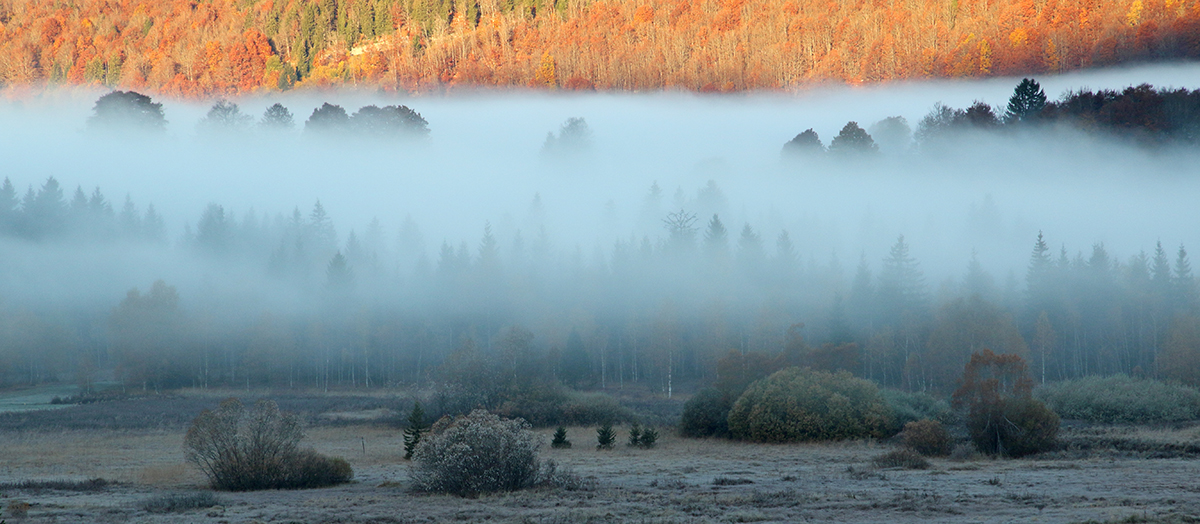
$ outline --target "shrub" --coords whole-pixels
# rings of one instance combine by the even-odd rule
[[[950,434],[940,422],[928,419],[906,423],[901,434],[904,445],[922,455],[929,456],[948,456],[954,447]]]
[[[955,408],[967,410],[967,426],[972,440],[980,451],[1000,455],[1021,456],[1050,449],[1054,445],[1059,425],[1059,417],[1044,404],[1031,396],[1032,382],[1028,375],[1026,363],[1019,356],[1009,354],[999,355],[985,349],[972,355],[964,370],[960,388],[953,395]]]
[[[196,492],[192,493],[173,493],[156,496],[141,502],[140,507],[145,511],[152,513],[172,513],[183,512],[195,509],[207,508],[220,505],[219,499],[212,492]]]
[[[564,449],[571,448],[572,444],[567,438],[567,431],[565,427],[559,426],[556,430],[551,443],[551,447],[554,448]]]
[[[1133,378],[1123,374],[1106,377],[1093,376],[1046,385],[1035,391],[1035,396],[1042,400],[1054,411],[1064,418],[1107,423],[1132,423],[1181,422],[1200,419],[1200,390],[1182,385],[1170,384],[1146,378]]]
[[[249,411],[236,399],[227,399],[214,411],[205,410],[194,420],[185,437],[185,458],[205,473],[214,489],[234,491],[269,489],[290,489],[325,486],[347,481],[353,476],[349,464],[340,459],[330,459],[310,450],[301,450],[298,446],[303,437],[299,419],[295,414],[281,412],[273,401],[260,401]]]
[[[615,441],[616,435],[610,423],[606,423],[597,428],[597,450],[612,449]]]
[[[909,422],[927,419],[936,421],[946,424],[951,422],[953,418],[953,413],[948,402],[925,393],[917,392],[908,392],[884,387],[881,392],[893,415],[894,432],[898,432]]]
[[[928,469],[931,464],[922,455],[911,449],[905,448],[886,453],[875,458],[872,461],[875,466],[881,468]]]
[[[1060,423],[1060,418],[1043,403],[1030,397],[1023,397],[1008,400],[1003,403],[1003,422],[999,431],[991,432],[974,425],[969,426],[973,434],[983,437],[975,439],[977,446],[981,441],[987,446],[981,449],[996,449],[998,453],[1018,457],[1049,450],[1054,448]]]
[[[847,372],[831,373],[798,368],[788,368],[752,384],[733,406],[728,417],[729,428],[733,437],[760,442],[777,442],[831,440],[854,438],[878,438],[886,435],[891,424],[891,414],[877,386],[872,382],[854,377]]]
[[[537,457],[540,440],[524,420],[503,419],[484,410],[476,410],[467,415],[450,420],[444,419],[436,424],[429,435],[419,444],[413,458],[412,475],[414,488],[419,491],[471,497],[486,493],[517,490],[533,486],[538,482],[542,466]]]
[[[295,453],[290,460],[289,466],[285,471],[284,481],[280,487],[293,488],[313,488],[334,485],[349,482],[353,477],[353,471],[348,461],[339,457],[330,457],[322,455],[311,449],[304,449]]]
[[[697,438],[710,436],[723,437],[729,436],[728,417],[732,404],[731,398],[714,388],[707,388],[698,392],[685,403],[683,412],[680,421],[680,434],[685,437]]]

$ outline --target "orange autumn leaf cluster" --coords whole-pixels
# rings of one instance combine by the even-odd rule
[[[629,90],[674,89],[721,91],[788,88],[823,82],[865,83],[904,79],[975,77],[1048,73],[1124,63],[1200,57],[1200,0],[547,0],[56,0],[0,0],[0,84],[15,88],[59,84],[138,89],[176,97],[214,97],[308,86],[359,86],[392,90],[427,91],[459,86]]]

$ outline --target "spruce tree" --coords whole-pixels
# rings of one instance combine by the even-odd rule
[[[1004,117],[1005,123],[1018,123],[1027,121],[1039,115],[1046,105],[1047,99],[1045,92],[1035,80],[1026,77],[1017,86],[1009,100]]]
[[[642,429],[640,440],[638,444],[641,448],[648,449],[653,448],[656,444],[658,436],[658,432],[652,427],[647,427]]]
[[[631,427],[629,432],[628,441],[628,445],[632,447],[636,447],[640,445],[641,441],[641,435],[642,431],[638,424],[634,423]]]
[[[408,419],[408,426],[404,431],[404,445],[405,453],[404,457],[407,461],[411,459],[422,437],[428,430],[428,426],[425,421],[425,415],[419,401],[415,403]]]
[[[612,449],[615,441],[615,432],[612,427],[612,424],[607,422],[597,429],[597,450],[607,450]]]
[[[551,444],[552,448],[561,449],[567,449],[572,447],[572,443],[567,438],[567,429],[563,426],[559,426],[555,432]]]

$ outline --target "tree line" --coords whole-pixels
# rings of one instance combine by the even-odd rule
[[[951,391],[971,354],[985,348],[1026,358],[1038,383],[1118,372],[1200,384],[1200,330],[1196,283],[1186,248],[1155,245],[1152,251],[1118,259],[1100,243],[1078,251],[1041,234],[1033,240],[1024,277],[998,284],[976,257],[966,261],[960,276],[933,289],[903,236],[882,260],[862,259],[848,276],[835,259],[825,263],[803,256],[787,230],[768,240],[751,223],[729,228],[718,214],[704,220],[685,210],[665,212],[654,204],[657,186],[648,191],[646,215],[661,221],[660,234],[622,239],[589,258],[577,249],[557,246],[533,219],[532,232],[501,238],[485,225],[477,242],[446,243],[427,253],[420,225],[411,218],[390,233],[377,221],[342,238],[322,205],[275,216],[250,211],[239,218],[219,204],[209,205],[177,241],[167,243],[156,211],[139,212],[131,200],[116,214],[97,190],[68,204],[52,178],[19,205],[6,207],[5,234],[28,241],[20,250],[120,238],[144,241],[164,253],[178,253],[222,280],[249,268],[262,285],[249,285],[240,299],[208,297],[203,289],[182,292],[170,282],[147,282],[112,300],[111,309],[82,307],[71,313],[24,308],[19,302],[0,305],[0,381],[8,385],[77,380],[86,385],[111,373],[131,386],[158,389],[188,386],[358,388],[418,384],[459,385],[482,405],[498,401],[505,390],[560,384],[581,388],[647,387],[668,395],[717,378],[722,366],[751,368],[783,354],[794,364],[833,371],[845,370],[887,386],[918,391]],[[284,288],[298,298],[289,305],[268,298]],[[541,200],[535,199],[529,215],[537,217]]]
[[[856,122],[848,122],[826,147],[816,132],[810,127],[784,144],[782,153],[785,159],[809,160],[826,155],[837,158],[868,157],[883,153],[892,155],[909,153],[938,154],[939,150],[956,146],[966,137],[978,133],[1018,133],[1066,127],[1094,134],[1117,137],[1145,145],[1200,144],[1200,90],[1159,88],[1146,84],[1115,90],[1098,90],[1082,89],[1065,92],[1058,100],[1050,100],[1036,79],[1025,78],[1018,85],[1001,111],[979,100],[964,109],[954,108],[938,103],[921,119],[914,132],[905,118],[898,116],[888,117],[864,129]]]
[[[405,105],[390,105],[382,107],[368,104],[351,115],[339,105],[326,102],[315,109],[304,123],[305,132],[312,135],[343,136],[362,138],[415,139],[426,137],[429,133],[428,122],[418,113]],[[134,91],[113,91],[98,98],[87,123],[92,131],[118,131],[156,134],[164,132],[167,122],[161,105],[148,96]],[[237,104],[223,99],[215,102],[197,125],[197,131],[204,136],[241,136],[254,128],[267,133],[289,131],[295,128],[295,117],[288,108],[279,103],[269,106],[258,121],[243,112]]]

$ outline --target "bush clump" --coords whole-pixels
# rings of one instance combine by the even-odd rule
[[[908,392],[884,387],[881,392],[893,415],[894,431],[899,432],[907,423],[927,419],[947,424],[952,422],[953,412],[947,401],[922,392]]]
[[[713,436],[718,437],[729,437],[728,416],[733,403],[729,397],[716,388],[706,388],[696,393],[685,403],[680,421],[680,434],[685,437],[697,438]]]
[[[1093,376],[1046,385],[1035,391],[1035,395],[1063,418],[1085,420],[1094,422],[1143,424],[1160,422],[1169,423],[1190,421],[1200,419],[1200,390],[1186,386],[1166,383],[1152,379],[1131,377],[1121,374],[1105,377]]]
[[[908,422],[901,433],[901,437],[906,447],[924,456],[948,456],[953,449],[953,442],[949,433],[941,423],[935,420],[925,419],[918,421]]]
[[[780,442],[834,440],[857,438],[878,438],[886,436],[892,424],[892,415],[878,387],[872,382],[854,377],[846,371],[832,373],[792,367],[782,370],[752,384],[733,405],[728,418],[730,432],[736,438],[760,442]]]
[[[430,433],[418,446],[413,457],[412,476],[414,489],[424,492],[452,494],[465,497],[474,497],[481,494],[518,490],[531,487],[538,483],[543,467],[537,455],[541,442],[528,423],[520,419],[503,419],[484,410],[475,410],[469,414],[452,419],[444,418],[434,425]]]
[[[201,469],[215,490],[246,491],[268,489],[291,489],[319,487],[347,482],[354,476],[350,466],[344,459],[327,457],[299,447],[303,432],[297,415],[280,411],[274,401],[259,401],[248,411],[238,399],[227,399],[215,411],[205,410],[193,422],[186,435],[184,444],[186,460]]]
[[[920,470],[929,469],[931,465],[922,455],[911,449],[905,448],[886,453],[875,458],[871,461],[877,468],[891,468],[914,469]]]
[[[1054,447],[1060,422],[1059,417],[1042,402],[1032,397],[1032,381],[1028,375],[1026,362],[1018,356],[1010,354],[997,354],[985,349],[973,354],[965,368],[960,387],[952,396],[954,407],[966,411],[967,427],[972,440],[981,452],[998,455],[1021,456],[1048,450]]]

